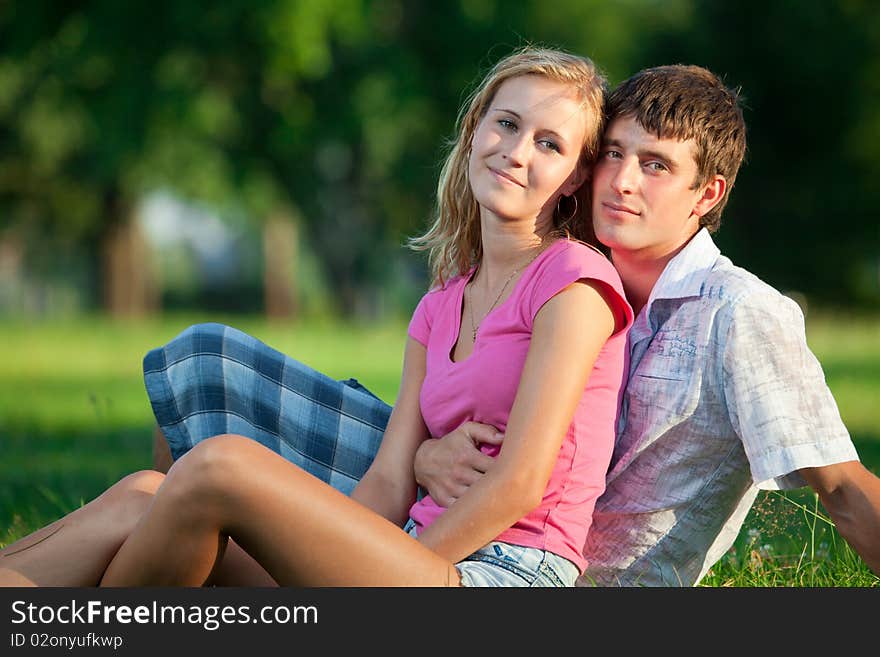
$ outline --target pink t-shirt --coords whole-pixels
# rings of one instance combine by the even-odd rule
[[[582,552],[595,502],[604,489],[605,477],[613,449],[616,421],[625,373],[625,339],[633,318],[618,275],[609,260],[592,248],[574,240],[558,239],[526,267],[509,297],[482,319],[471,356],[457,363],[450,358],[459,335],[464,289],[474,270],[426,293],[417,307],[409,325],[409,335],[427,348],[426,375],[420,391],[420,411],[432,437],[441,438],[468,420],[488,424],[505,432],[529,346],[534,318],[545,302],[578,279],[592,279],[603,282],[612,293],[616,314],[625,318],[625,324],[603,346],[564,439],[541,504],[495,540],[546,550],[567,558],[583,569],[586,565]],[[428,494],[412,506],[409,513],[420,531],[431,524],[444,510]],[[482,452],[494,457],[500,452],[500,446],[482,445]]]

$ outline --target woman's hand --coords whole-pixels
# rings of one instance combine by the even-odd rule
[[[504,436],[493,426],[474,422],[465,422],[456,429],[440,439],[428,439],[421,444],[416,454],[414,465],[414,471],[416,482],[429,493],[433,500],[440,506],[449,507],[474,483],[489,470],[495,459],[482,453],[478,447],[482,443],[501,445]]]

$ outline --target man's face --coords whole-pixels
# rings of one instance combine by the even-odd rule
[[[697,166],[694,157],[696,146],[693,140],[660,139],[643,129],[635,118],[624,116],[613,120],[605,132],[602,149],[592,177],[594,229],[598,240],[612,250],[612,256],[630,255],[642,258],[659,258],[669,255],[685,244],[698,231],[703,189],[691,189],[697,175]]]

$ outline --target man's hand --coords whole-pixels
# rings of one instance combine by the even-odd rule
[[[414,469],[417,483],[427,491],[435,502],[444,507],[449,507],[454,502],[491,467],[495,459],[482,453],[479,449],[480,443],[500,445],[504,439],[494,426],[472,422],[466,422],[450,433],[440,439],[428,439],[421,444],[416,454]]]

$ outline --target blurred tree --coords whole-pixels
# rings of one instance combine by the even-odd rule
[[[103,280],[103,301],[112,313],[127,314],[148,308],[147,271],[132,215],[138,197],[151,188],[166,186],[183,195],[245,208],[247,216],[274,217],[289,199],[278,159],[299,154],[282,142],[284,126],[307,133],[313,110],[308,99],[296,103],[298,79],[326,73],[329,32],[351,36],[357,31],[358,0],[323,0],[319,2],[259,3],[232,1],[208,7],[176,2],[11,2],[3,5],[0,20],[0,201],[4,209],[3,233],[32,245],[27,257],[31,266],[49,268],[59,250],[86,249]],[[290,24],[293,33],[283,33],[279,26]]]
[[[140,271],[146,271],[131,215],[140,196],[157,187],[231,211],[226,215],[254,230],[267,230],[261,242],[280,252],[266,254],[266,308],[292,313],[297,238],[316,249],[339,312],[374,315],[399,293],[408,312],[427,281],[423,260],[400,249],[401,241],[425,228],[433,207],[436,178],[459,107],[474,84],[498,58],[529,42],[591,55],[615,82],[640,66],[680,59],[709,65],[744,87],[750,104],[751,153],[720,237],[734,256],[778,284],[852,297],[865,279],[863,262],[877,248],[877,230],[867,224],[875,159],[869,156],[878,126],[873,54],[880,30],[867,2],[850,2],[840,7],[785,3],[744,12],[717,1],[563,0],[552,2],[353,0],[232,0],[211,4],[164,0],[119,3],[97,0],[73,2],[5,2],[0,10],[0,233],[30,245],[27,266],[49,268],[63,253],[86,249],[104,280],[105,302],[120,309],[124,299],[154,299]],[[847,225],[847,239],[822,240],[829,218]],[[816,264],[834,257],[834,274],[812,277]]]

